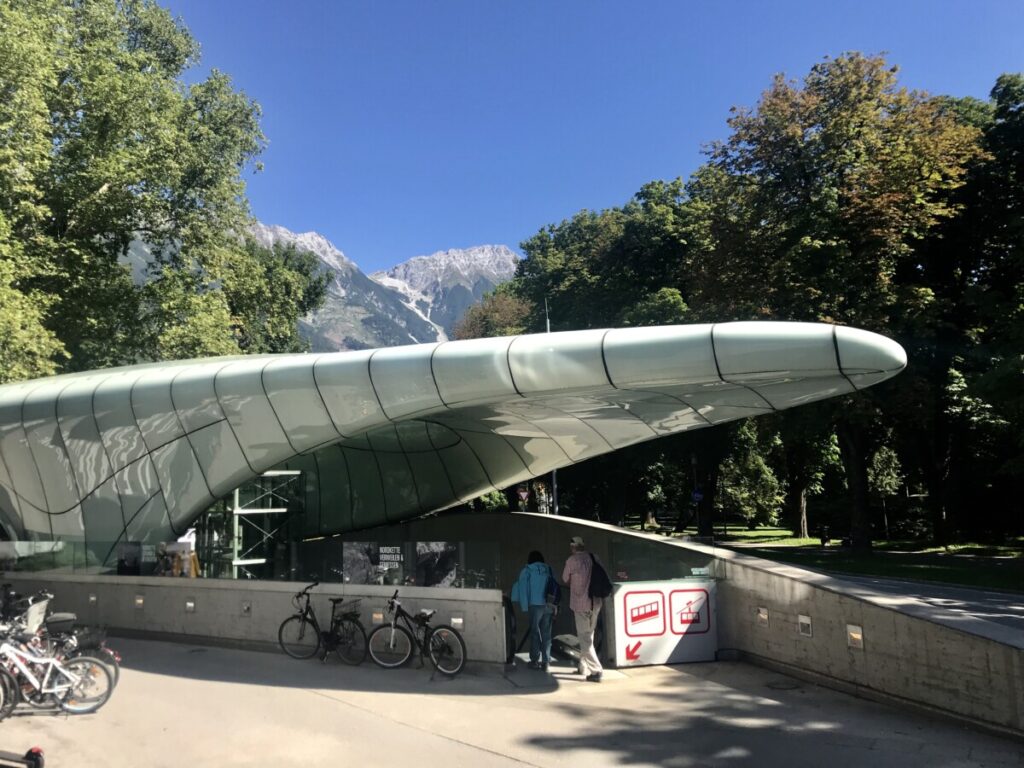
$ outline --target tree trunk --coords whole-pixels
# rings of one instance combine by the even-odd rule
[[[714,533],[713,526],[714,522],[713,515],[719,470],[719,465],[716,461],[706,472],[702,473],[704,481],[702,487],[703,498],[698,504],[698,535],[704,537],[712,537]]]
[[[798,480],[793,480],[787,485],[785,497],[785,522],[795,536],[808,538],[807,507],[807,484]]]
[[[841,421],[837,426],[841,452],[852,502],[850,524],[851,543],[854,550],[870,552],[872,545],[867,473],[867,434],[862,426]]]
[[[807,495],[806,486],[800,490],[799,497],[799,521],[800,531],[799,536],[802,538],[809,538],[807,514]]]
[[[942,467],[937,466],[937,462],[933,460],[926,475],[926,486],[928,491],[927,506],[931,522],[933,543],[938,546],[945,546],[948,542],[948,531]]]

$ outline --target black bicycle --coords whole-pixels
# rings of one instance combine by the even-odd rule
[[[387,603],[387,611],[391,617],[390,622],[378,626],[371,631],[368,643],[369,653],[374,662],[385,668],[396,668],[402,666],[411,658],[414,645],[419,648],[421,659],[425,656],[429,657],[434,667],[443,674],[451,676],[457,675],[464,667],[467,653],[464,640],[453,627],[446,625],[430,626],[429,621],[436,611],[424,609],[414,616],[402,609],[397,590]]]
[[[320,583],[315,581],[293,597],[292,601],[297,613],[280,624],[278,635],[279,643],[283,651],[293,658],[304,659],[311,658],[322,648],[321,660],[325,660],[332,651],[341,661],[353,665],[361,664],[367,655],[367,636],[359,618],[359,600],[350,602],[343,611],[339,607],[345,598],[329,598],[332,606],[329,630],[321,630],[311,603],[310,591]]]

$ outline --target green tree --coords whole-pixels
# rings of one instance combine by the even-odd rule
[[[534,319],[534,308],[532,304],[511,292],[507,283],[488,293],[480,302],[470,307],[456,325],[453,332],[454,339],[465,339],[517,335],[523,333]]]
[[[811,532],[808,515],[808,498],[822,493],[825,471],[840,464],[840,454],[832,423],[833,414],[831,405],[823,402],[780,413],[776,416],[759,420],[761,429],[777,433],[779,440],[771,448],[771,458],[784,485],[783,520],[796,536],[807,539]],[[819,519],[817,527],[825,522]]]
[[[721,475],[722,492],[720,502],[727,514],[742,517],[751,529],[759,525],[776,525],[784,497],[782,486],[766,459],[775,444],[779,442],[777,437],[757,428],[753,421],[745,420],[736,432],[732,453],[722,462]]]
[[[725,315],[839,322],[902,337],[908,319],[922,315],[935,297],[919,280],[896,278],[913,270],[919,245],[934,228],[959,210],[951,193],[963,184],[969,164],[980,155],[978,129],[949,114],[942,101],[897,86],[896,70],[877,57],[850,54],[818,63],[800,85],[777,77],[754,111],[738,110],[730,120],[731,137],[712,147],[709,166],[696,175],[689,188],[696,203],[707,216],[700,248],[692,251],[699,292],[690,298],[690,305]],[[852,502],[851,531],[854,547],[869,548],[871,538],[866,465],[872,449],[871,426],[881,417],[878,392],[838,406],[834,414]]]
[[[296,254],[259,254],[241,238],[250,222],[242,177],[263,148],[259,106],[235,89],[226,75],[216,71],[197,83],[185,84],[181,76],[198,61],[198,44],[180,22],[150,0],[25,0],[0,3],[0,290],[6,297],[2,319],[15,332],[3,349],[8,377],[106,366],[162,357],[296,349],[295,323],[322,293],[315,272]],[[129,266],[130,248],[139,241],[147,243],[147,265]]]

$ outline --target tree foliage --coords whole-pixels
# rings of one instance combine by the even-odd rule
[[[746,427],[702,430],[680,438],[686,449],[635,447],[595,473],[573,467],[589,483],[626,471],[645,499],[665,505],[669,488],[681,506],[680,521],[692,519],[685,498],[695,487],[703,492],[702,513],[725,506],[764,520],[779,505],[787,525],[808,534],[808,497],[841,493],[847,496],[848,520],[817,519],[843,529],[855,546],[868,547],[878,528],[877,505],[901,483],[907,498],[925,498],[935,539],[943,541],[950,530],[987,535],[1013,527],[1013,514],[978,515],[971,498],[983,497],[992,510],[1021,509],[1014,492],[1024,473],[1024,333],[1024,261],[1024,76],[1002,75],[987,101],[932,96],[901,86],[897,70],[880,57],[853,53],[820,61],[800,82],[777,76],[753,109],[733,109],[727,138],[708,147],[707,162],[687,180],[649,182],[623,207],[581,213],[542,230],[522,244],[526,257],[508,291],[538,307],[548,299],[555,329],[746,319],[817,321],[858,326],[894,337],[908,350],[910,366],[892,382],[849,397],[763,421],[753,444]],[[841,459],[844,483],[825,483]],[[727,499],[716,498],[718,482],[725,479]],[[525,327],[542,330],[536,312]],[[709,514],[696,514],[704,533]],[[571,507],[574,489],[562,493]]]
[[[293,256],[267,255],[242,240],[249,218],[242,173],[253,166],[264,145],[258,105],[233,87],[227,75],[216,71],[197,83],[186,85],[182,74],[197,62],[199,46],[182,24],[151,0],[26,0],[0,3],[0,296],[0,324],[12,330],[0,350],[7,379],[154,359],[296,348],[295,322],[317,294],[317,275],[309,263]],[[136,242],[147,244],[147,261],[134,276],[129,257]]]

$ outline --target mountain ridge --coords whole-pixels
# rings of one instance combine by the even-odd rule
[[[411,258],[393,267],[367,275],[340,249],[320,233],[313,231],[297,233],[282,226],[255,222],[251,232],[260,244],[269,247],[278,242],[294,244],[298,249],[313,253],[332,275],[323,307],[300,321],[300,334],[309,340],[313,351],[334,351],[447,340],[462,314],[488,291],[513,276],[520,257],[505,245],[484,245],[461,249],[449,249]]]

